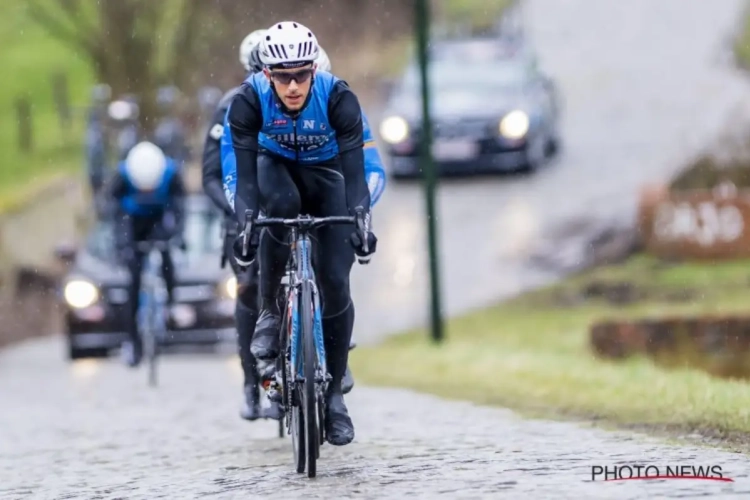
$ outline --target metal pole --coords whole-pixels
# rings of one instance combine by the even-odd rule
[[[444,335],[441,308],[436,215],[435,201],[436,175],[432,155],[432,130],[431,125],[428,70],[428,47],[430,19],[427,0],[416,0],[416,25],[419,62],[421,77],[422,111],[422,133],[420,161],[425,187],[430,279],[431,313],[431,337],[433,341],[438,343],[442,341]]]

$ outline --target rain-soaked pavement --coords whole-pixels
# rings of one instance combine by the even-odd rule
[[[61,339],[33,341],[0,353],[0,498],[280,498],[375,497],[516,498],[524,492],[538,498],[640,498],[748,495],[750,486],[746,456],[708,449],[669,445],[629,433],[611,433],[566,423],[523,420],[506,411],[449,402],[407,392],[356,388],[347,400],[358,430],[355,443],[343,448],[323,447],[318,479],[311,481],[292,473],[290,442],[276,438],[274,423],[245,423],[236,416],[241,380],[234,358],[179,356],[163,360],[161,388],[149,390],[143,373],[129,373],[113,361],[64,364]],[[639,184],[670,174],[679,163],[710,141],[740,101],[750,97],[748,81],[725,63],[730,31],[741,17],[741,0],[527,0],[527,17],[544,65],[559,81],[565,101],[564,154],[552,167],[531,178],[451,182],[441,186],[439,209],[446,311],[451,315],[551,278],[526,266],[524,256],[548,231],[576,217],[626,220],[633,216]],[[415,186],[391,184],[375,212],[380,248],[371,267],[355,269],[358,342],[372,342],[398,329],[423,322],[427,310],[422,192]],[[617,464],[720,465],[736,482],[682,481],[602,483],[589,481],[592,466]]]
[[[348,400],[357,427],[357,441],[346,447],[323,446],[316,480],[293,472],[290,441],[277,438],[275,422],[246,423],[235,416],[239,375],[236,363],[182,357],[163,363],[160,388],[147,388],[145,373],[133,373],[113,363],[81,362],[70,368],[59,361],[62,345],[54,344],[26,344],[0,359],[0,444],[0,498],[90,499],[277,498],[499,498],[519,498],[524,493],[536,498],[616,498],[677,497],[728,493],[750,495],[749,465],[744,455],[692,447],[663,445],[656,440],[626,433],[611,433],[566,423],[524,420],[505,410],[484,408],[402,391],[355,388]],[[618,464],[652,464],[661,467],[686,465],[719,466],[735,483],[684,480],[604,482],[591,480],[592,467]]]

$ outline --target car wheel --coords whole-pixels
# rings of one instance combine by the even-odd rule
[[[551,136],[548,139],[547,143],[545,147],[545,154],[548,159],[555,156],[559,153],[560,147],[560,142],[559,138]]]
[[[93,358],[105,358],[109,356],[109,349],[105,348],[81,348],[73,346],[70,337],[68,337],[68,359],[72,361],[80,359]]]
[[[544,163],[546,159],[545,153],[546,145],[546,139],[536,139],[532,146],[526,151],[526,161],[518,170],[519,173],[526,175],[536,173]]]

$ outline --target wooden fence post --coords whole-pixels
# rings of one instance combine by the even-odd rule
[[[33,148],[33,138],[32,115],[32,111],[30,102],[28,98],[24,96],[18,96],[15,103],[17,116],[18,130],[18,146],[20,151],[24,153],[30,153]]]
[[[62,72],[56,72],[52,74],[51,80],[53,97],[58,115],[63,137],[67,138],[69,134],[72,117],[71,112],[71,108],[68,89],[68,82],[67,75]]]

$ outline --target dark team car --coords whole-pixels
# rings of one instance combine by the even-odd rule
[[[512,49],[497,40],[463,40],[438,43],[432,46],[429,71],[433,142],[433,158],[440,174],[460,174],[524,170],[533,170],[544,163],[557,149],[559,142],[558,124],[559,104],[555,86],[551,79],[538,70],[535,56],[524,50]],[[393,90],[378,130],[391,175],[396,178],[420,175],[419,154],[422,112],[420,75],[416,64],[412,62]]]
[[[193,195],[188,198],[184,238],[186,243],[186,251],[175,247],[173,251],[177,284],[175,292],[175,329],[167,333],[168,344],[215,344],[234,337],[233,318],[236,283],[228,264],[223,270],[220,266],[222,219],[204,195]],[[77,251],[58,249],[58,257],[73,261],[61,284],[61,292],[70,359],[107,356],[110,350],[118,348],[125,336],[125,327],[128,275],[126,270],[116,259],[112,222],[98,221],[90,230],[81,249]]]

